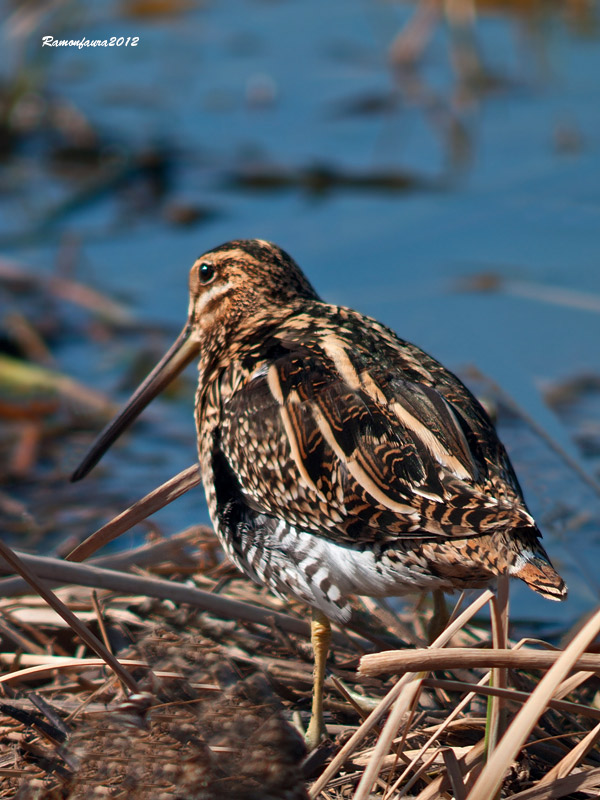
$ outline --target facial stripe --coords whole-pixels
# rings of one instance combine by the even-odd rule
[[[199,296],[191,301],[191,304],[197,318],[199,318],[207,311],[210,305],[214,303],[214,301],[226,294],[233,288],[233,284],[231,282],[227,282],[223,284],[217,283],[213,286],[199,294]]]

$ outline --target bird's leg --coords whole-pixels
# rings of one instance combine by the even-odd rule
[[[311,623],[311,640],[314,657],[313,692],[312,701],[312,714],[305,738],[307,746],[310,750],[314,749],[325,735],[326,731],[323,716],[323,690],[327,657],[329,650],[331,638],[331,629],[329,620],[319,611],[313,608]]]
[[[449,619],[449,615],[445,599],[444,591],[437,589],[433,591],[433,599],[434,603],[433,614],[429,622],[428,629],[428,638],[430,643],[434,641],[447,625]]]

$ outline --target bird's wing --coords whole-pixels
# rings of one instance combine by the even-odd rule
[[[347,343],[330,335],[324,344],[280,343],[277,357],[260,364],[223,404],[219,446],[237,479],[249,506],[284,518],[293,524],[335,539],[357,542],[404,537],[467,536],[530,522],[503,449],[483,411],[458,380],[445,370],[443,377],[419,381],[409,379],[401,367],[387,362],[383,369],[368,354],[353,352]],[[457,390],[461,407],[446,398],[436,384]]]

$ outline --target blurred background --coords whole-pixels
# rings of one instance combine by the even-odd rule
[[[527,631],[564,626],[597,604],[600,591],[600,362],[600,89],[599,9],[593,0],[421,0],[415,3],[386,0],[127,0],[80,2],[1,2],[0,123],[0,514],[5,534],[21,548],[61,553],[135,500],[195,461],[196,448],[192,412],[195,373],[192,367],[167,396],[156,401],[82,485],[67,480],[96,433],[169,345],[187,317],[187,269],[199,254],[231,238],[269,238],[290,252],[325,299],[377,317],[460,374],[493,413],[553,559],[571,587],[570,601],[558,607],[514,585],[512,615]],[[197,488],[118,542],[126,547],[149,532],[168,534],[208,519],[202,491]],[[59,40],[112,40],[113,47],[42,46],[43,35]]]

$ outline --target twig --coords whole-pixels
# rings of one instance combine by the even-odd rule
[[[544,786],[540,787],[536,785],[524,791],[511,796],[511,800],[554,800],[554,798],[561,798],[574,793],[588,789],[597,789],[600,785],[600,768],[596,768],[588,771],[575,774],[558,780],[551,786]]]
[[[478,778],[469,796],[469,800],[487,800],[494,795],[500,786],[506,770],[524,743],[546,707],[554,692],[593,639],[600,630],[600,610],[598,610],[570,643],[538,685],[527,702],[518,713]]]
[[[40,576],[67,583],[137,595],[143,595],[192,605],[226,619],[239,619],[270,626],[274,621],[278,626],[291,633],[307,637],[310,633],[310,627],[308,622],[294,618],[288,615],[218,595],[176,582],[125,573],[86,564],[75,564],[48,557],[34,556],[19,554],[23,562],[32,565]]]
[[[72,561],[83,561],[99,549],[127,531],[136,524],[170,503],[189,490],[199,485],[201,481],[197,463],[184,470],[142,498],[92,534],[69,553],[65,560]]]
[[[431,671],[457,669],[491,668],[537,669],[546,670],[553,666],[565,651],[543,651],[522,649],[518,650],[506,649],[449,648],[434,650],[429,649],[401,651],[388,651],[366,655],[361,658],[359,665],[359,673],[370,677],[385,674],[418,670],[423,671]],[[594,672],[600,672],[600,654],[587,653],[577,658],[573,668]]]
[[[491,599],[490,605],[492,634],[492,640],[496,650],[507,650],[507,642],[508,599],[509,595],[508,583],[509,579],[507,574],[498,575],[497,584],[497,595]],[[486,728],[486,760],[490,756],[504,732],[506,725],[506,710],[501,697],[497,695],[491,695],[488,699],[488,704]],[[506,668],[495,666],[492,670],[490,678],[491,685],[500,688],[506,688],[507,684]]]
[[[537,785],[539,787],[546,786],[550,786],[556,781],[567,776],[583,759],[595,744],[600,737],[600,722],[570,751],[566,754],[562,760],[553,766],[546,775],[541,778]]]
[[[55,594],[40,581],[31,569],[0,539],[0,555],[31,585],[32,589],[44,599],[52,609],[61,616],[86,645],[101,657],[119,678],[121,682],[130,692],[135,693],[139,691],[137,683],[130,674],[104,646],[101,642],[70,610]]]
[[[502,697],[509,701],[524,704],[531,697],[530,693],[511,688],[501,689],[484,684],[488,679],[487,675],[483,680],[476,684],[472,684],[455,680],[432,678],[426,678],[423,682],[424,686],[432,688],[442,688],[448,691],[469,692],[468,698],[472,699],[473,694],[494,695]],[[600,710],[584,704],[556,699],[552,699],[548,704],[549,708],[575,715],[579,715],[594,719],[600,720]]]

